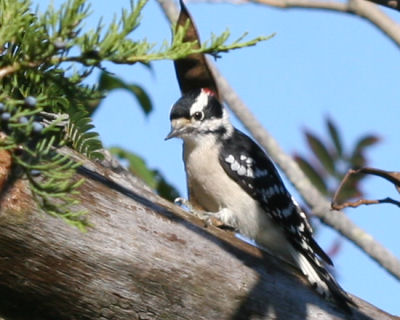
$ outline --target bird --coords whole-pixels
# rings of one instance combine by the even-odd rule
[[[228,113],[213,90],[209,88],[196,88],[184,93],[171,108],[170,114],[171,130],[165,139],[178,138],[183,139],[183,159],[186,175],[189,199],[185,202],[183,198],[177,199],[187,205],[193,213],[209,223],[215,219],[246,237],[254,240],[257,246],[295,266],[307,279],[316,292],[328,300],[333,300],[348,311],[354,303],[350,296],[341,288],[324,264],[333,265],[332,261],[314,239],[312,228],[304,212],[286,188],[273,162],[258,144],[231,124]]]

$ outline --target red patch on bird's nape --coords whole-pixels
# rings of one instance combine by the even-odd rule
[[[210,96],[215,96],[216,94],[214,91],[209,88],[202,88],[202,91],[205,93]]]

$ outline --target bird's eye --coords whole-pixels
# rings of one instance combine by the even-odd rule
[[[194,119],[200,121],[201,119],[202,121],[204,117],[204,113],[202,112],[195,112],[193,115],[193,117]]]

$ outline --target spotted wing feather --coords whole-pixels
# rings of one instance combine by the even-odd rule
[[[324,252],[315,241],[312,236],[312,230],[305,215],[286,189],[273,163],[257,144],[237,129],[235,131],[231,138],[224,141],[219,160],[221,165],[229,176],[235,181],[249,194],[260,203],[261,207],[265,210],[285,233],[287,238],[293,246],[310,260],[313,260],[314,264],[319,262],[314,253],[317,253],[327,264],[332,264],[331,260]]]

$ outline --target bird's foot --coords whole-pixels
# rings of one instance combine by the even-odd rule
[[[189,211],[193,211],[194,209],[192,205],[191,204],[188,199],[182,197],[178,197],[174,199],[174,203],[177,205],[186,207]]]
[[[222,228],[225,227],[230,227],[226,225],[221,221],[220,212],[211,212],[195,209],[192,205],[189,200],[182,197],[179,197],[174,200],[175,204],[186,207],[190,213],[198,218],[204,222],[206,227],[207,226],[211,225]]]

